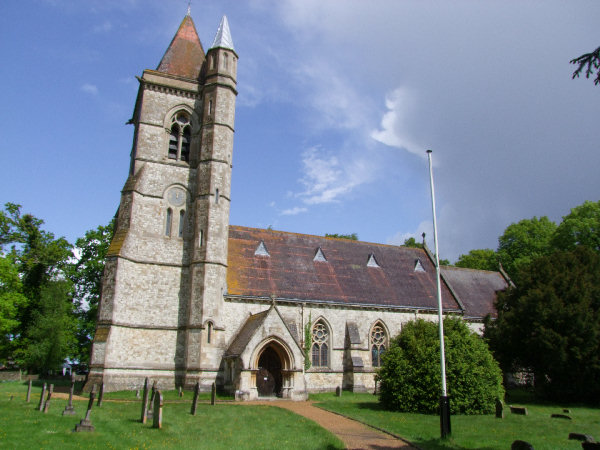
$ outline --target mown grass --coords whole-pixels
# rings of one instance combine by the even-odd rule
[[[22,449],[37,448],[138,448],[208,448],[215,449],[242,448],[288,448],[299,449],[344,448],[343,443],[330,433],[312,422],[288,411],[267,406],[251,406],[229,403],[215,405],[199,404],[196,416],[190,415],[191,393],[185,393],[186,402],[181,402],[176,392],[166,392],[162,429],[153,429],[151,421],[143,426],[140,421],[141,403],[127,394],[120,403],[116,392],[105,396],[102,408],[94,407],[90,418],[97,431],[91,433],[73,433],[74,426],[84,417],[88,401],[73,401],[77,414],[73,416],[61,416],[68,400],[55,398],[51,402],[50,410],[46,415],[37,410],[41,389],[38,385],[33,388],[30,404],[25,402],[27,383],[9,382],[0,384],[0,448]],[[178,399],[176,403],[169,403],[169,398]]]
[[[382,410],[375,395],[344,392],[339,398],[332,394],[319,394],[311,395],[311,400],[318,401],[316,405],[328,410],[339,413],[403,437],[423,449],[508,449],[513,441],[519,439],[531,443],[536,450],[547,449],[581,449],[581,442],[567,439],[570,432],[584,433],[600,440],[600,408],[594,408],[570,405],[557,405],[548,403],[532,402],[525,403],[521,400],[529,400],[521,396],[519,406],[527,406],[528,416],[513,415],[505,405],[505,419],[497,419],[494,415],[478,416],[451,416],[452,435],[450,439],[440,440],[440,429],[439,416],[393,412]],[[559,413],[568,407],[572,420],[550,418],[551,413]]]

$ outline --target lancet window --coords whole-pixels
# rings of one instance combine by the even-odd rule
[[[374,367],[381,367],[381,357],[386,350],[387,346],[387,336],[384,328],[380,322],[377,322],[371,329],[370,337],[370,341],[372,365]]]
[[[173,116],[170,130],[168,152],[168,158],[170,159],[184,161],[189,161],[191,141],[191,123],[189,115],[185,112],[181,111]]]
[[[329,339],[330,333],[328,327],[323,321],[319,320],[315,324],[312,331],[312,367],[328,367],[329,363]]]

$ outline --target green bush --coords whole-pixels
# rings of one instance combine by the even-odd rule
[[[438,324],[420,319],[405,324],[400,334],[391,341],[389,350],[382,356],[382,366],[378,374],[380,382],[380,401],[385,408],[399,411],[434,414],[438,412],[441,383]],[[460,319],[444,319],[447,391],[450,398],[451,414],[487,414],[495,412],[495,398],[503,399],[502,374],[486,343],[477,335]]]

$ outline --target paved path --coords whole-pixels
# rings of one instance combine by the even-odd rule
[[[391,449],[395,448],[416,449],[407,443],[388,434],[377,430],[354,420],[349,419],[342,416],[322,409],[314,406],[311,401],[296,401],[277,400],[273,401],[246,402],[248,404],[262,404],[286,409],[314,421],[340,438],[345,444],[348,449]]]

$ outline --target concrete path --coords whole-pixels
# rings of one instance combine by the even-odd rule
[[[382,432],[356,421],[314,406],[311,401],[296,401],[276,400],[271,401],[246,402],[246,404],[260,404],[283,408],[305,417],[314,421],[324,428],[333,433],[344,442],[348,449],[391,449],[395,448],[416,449],[409,444],[386,433]]]

